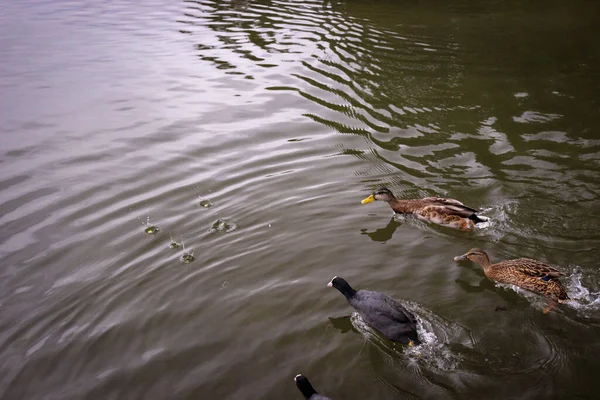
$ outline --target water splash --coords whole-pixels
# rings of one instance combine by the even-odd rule
[[[575,267],[568,280],[564,281],[567,287],[567,292],[571,300],[565,304],[579,311],[595,311],[600,310],[600,290],[596,291],[591,290],[582,283],[583,272],[582,272],[580,267]]]
[[[189,264],[195,260],[193,250],[187,251],[189,250],[186,250],[184,242],[182,238],[182,243],[183,253],[181,257],[180,256],[181,261],[185,264]]]
[[[181,257],[181,261],[185,264],[189,264],[195,260],[193,253],[189,252],[184,252]]]
[[[478,213],[477,215],[479,218],[484,220],[484,222],[476,223],[475,226],[476,229],[486,229],[492,227],[494,224],[492,218],[489,217],[485,215]],[[485,213],[494,211],[492,207],[488,207],[480,210],[481,213]]]
[[[158,226],[151,224],[149,215],[148,217],[147,215],[146,222],[142,222],[142,226],[143,225],[147,227],[144,229],[145,234],[153,235],[159,232],[160,230],[158,227]]]
[[[510,216],[516,214],[516,210],[518,206],[517,202],[513,200],[506,200],[499,203],[483,208],[482,207],[481,213],[486,215],[479,215],[488,219],[486,221],[475,225],[475,232],[486,235],[492,242],[498,242],[503,237],[505,232],[514,228],[513,224],[511,223]]]
[[[470,332],[464,327],[457,323],[445,319],[436,314],[432,311],[411,302],[404,302],[405,307],[415,315],[417,319],[417,331],[422,344],[415,347],[409,347],[405,353],[412,362],[421,362],[439,370],[449,371],[453,371],[457,369],[463,357],[452,347],[456,344],[470,348],[474,347],[473,339]]]
[[[148,234],[153,235],[159,232],[159,228],[157,226],[151,225],[144,229],[144,232]]]
[[[563,304],[576,310],[581,311],[595,311],[600,310],[600,291],[594,291],[585,286],[582,281],[583,273],[578,266],[570,273],[568,278],[562,280],[566,287],[566,290],[571,300]],[[505,284],[496,282],[495,285],[500,288],[514,291],[528,300],[535,308],[543,308],[547,306],[547,301],[545,297],[511,284]]]
[[[176,242],[174,241],[171,234],[169,233],[170,238],[170,242],[169,247],[171,249],[177,249],[181,246]]]
[[[473,341],[467,329],[457,324],[441,318],[431,311],[411,302],[403,302],[404,306],[417,317],[417,332],[422,344],[415,346],[407,346],[392,342],[368,325],[356,312],[352,314],[350,320],[355,329],[364,336],[367,341],[386,354],[392,351],[395,355],[404,358],[406,362],[417,363],[422,363],[431,368],[446,371],[455,371],[459,366],[462,356],[451,348],[453,343],[472,348]]]
[[[532,292],[515,285],[511,284],[507,284],[498,282],[494,282],[495,286],[502,289],[506,290],[510,290],[515,292],[529,301],[531,305],[537,308],[544,309],[548,304],[546,298],[543,296]]]
[[[203,199],[199,202],[199,206],[203,207],[204,208],[209,208],[215,205],[214,204],[210,199]]]
[[[209,232],[214,232],[229,233],[234,231],[238,229],[238,224],[234,221],[230,221],[223,219],[219,219],[213,223],[209,229]]]

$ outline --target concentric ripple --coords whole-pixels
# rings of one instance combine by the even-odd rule
[[[298,395],[291,378],[302,371],[333,398],[490,398],[593,398],[599,361],[589,356],[598,346],[598,260],[600,211],[598,78],[597,1],[568,2],[439,2],[286,0],[104,1],[3,0],[0,14],[2,62],[0,73],[0,393],[2,399],[77,398],[292,398]],[[335,274],[344,276],[359,287],[370,287],[409,299],[420,316],[425,345],[398,355],[383,344],[338,332],[351,330],[351,321],[330,316],[347,313],[347,304],[324,286]],[[530,257],[546,260],[570,272],[568,287],[574,301],[545,316],[534,299],[493,285],[477,267],[453,263],[453,257],[473,247],[487,248],[493,258]],[[385,185],[400,197],[449,196],[486,211],[490,224],[467,234],[407,219],[393,219],[386,203],[360,204],[363,193]]]

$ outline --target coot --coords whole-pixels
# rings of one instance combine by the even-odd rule
[[[322,395],[318,394],[309,381],[304,375],[298,374],[295,378],[296,385],[302,393],[307,400],[331,400],[330,398]]]
[[[383,293],[369,290],[355,290],[342,278],[335,276],[327,286],[336,288],[344,295],[350,304],[369,325],[380,332],[390,340],[404,344],[415,345],[420,344],[417,333],[417,321],[413,314],[411,313],[396,300]]]

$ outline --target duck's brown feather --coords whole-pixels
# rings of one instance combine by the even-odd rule
[[[390,204],[393,210],[398,213],[414,213],[420,210],[428,209],[435,210],[440,214],[455,215],[463,217],[468,217],[477,212],[477,210],[471,208],[463,205],[462,203],[457,200],[434,197],[427,197],[429,198],[405,200],[397,200]]]
[[[566,275],[554,267],[540,261],[526,258],[504,261],[484,267],[484,272],[489,278],[502,283],[512,284],[534,292],[542,294],[556,301],[564,301],[569,299],[565,289],[559,278]]]
[[[429,197],[421,199],[399,200],[389,203],[393,211],[400,214],[414,214],[422,219],[436,223],[446,225],[451,225],[457,228],[466,229],[470,229],[474,228],[476,222],[482,222],[476,215],[477,210],[463,205],[459,200],[437,197]]]

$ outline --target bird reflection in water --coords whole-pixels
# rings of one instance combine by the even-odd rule
[[[345,333],[352,331],[358,333],[358,332],[351,322],[351,317],[352,316],[348,315],[347,316],[335,318],[329,316],[329,320],[332,326],[337,330],[344,334]]]
[[[361,229],[361,234],[369,236],[371,240],[384,243],[391,239],[394,233],[398,227],[402,225],[402,223],[398,221],[395,217],[392,217],[387,225],[383,228],[378,229],[372,232],[368,232],[365,228]]]

